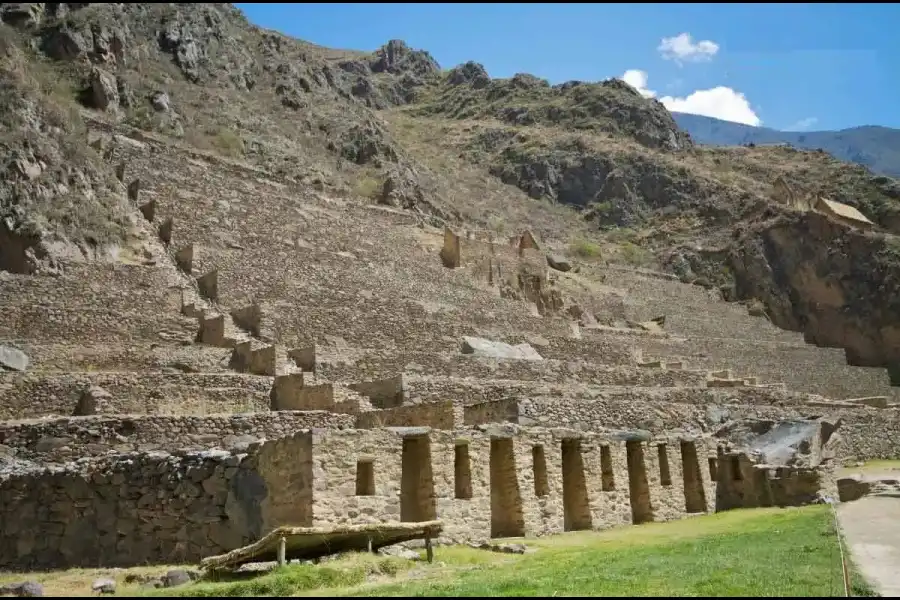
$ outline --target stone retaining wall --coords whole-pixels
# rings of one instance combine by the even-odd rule
[[[352,427],[356,424],[354,415],[316,411],[304,412],[283,411],[233,415],[227,414],[200,416],[150,416],[146,415],[74,417],[48,420],[35,420],[0,423],[0,450],[21,459],[48,462],[63,462],[77,458],[133,451],[227,448],[235,444],[264,438],[275,439],[287,436],[301,429]]]
[[[409,405],[360,413],[357,418],[356,428],[363,429],[370,429],[382,427],[428,427],[441,430],[453,430],[456,424],[454,406],[452,401],[445,401],[416,405]]]
[[[176,409],[183,414],[209,414],[268,410],[267,396],[272,385],[272,378],[250,376],[231,373],[103,373],[49,374],[45,373],[0,373],[0,419],[23,419],[54,415],[65,416],[73,414],[83,393],[93,386],[98,386],[110,394],[105,406],[107,414],[153,414],[166,413]]]
[[[668,370],[645,368],[638,368],[632,364],[625,366],[608,365],[577,359],[566,360],[548,359],[537,361],[527,361],[508,359],[493,359],[456,353],[378,353],[372,352],[358,356],[333,358],[324,357],[316,363],[316,377],[327,381],[348,382],[385,378],[402,373],[412,376],[419,375],[431,375],[444,377],[527,381],[543,381],[559,383],[579,382],[600,385],[700,385],[706,376],[705,372],[682,370]]]

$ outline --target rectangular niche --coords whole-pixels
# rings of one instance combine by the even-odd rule
[[[680,441],[684,489],[685,507],[687,513],[701,513],[707,510],[705,493],[700,465],[697,454],[695,442]]]
[[[608,445],[600,446],[601,456],[601,491],[615,491],[615,477],[612,464],[611,451],[610,447]]]
[[[491,537],[496,538],[524,536],[525,532],[522,502],[518,481],[516,466],[513,439],[491,439],[490,462],[491,520]]]
[[[375,496],[375,490],[374,461],[370,459],[362,459],[357,462],[356,481],[356,496]]]
[[[642,442],[633,440],[626,442],[626,452],[629,477],[629,492],[633,524],[639,524],[653,521],[653,512],[651,503],[650,492]]]
[[[592,528],[592,521],[580,440],[571,439],[562,441],[561,445],[562,455],[564,526],[564,531],[588,530]]]
[[[657,447],[658,460],[660,473],[660,482],[662,486],[672,486],[672,481],[668,457],[667,444],[658,444]]]
[[[543,445],[535,445],[532,449],[532,459],[535,497],[541,497],[549,495],[549,486],[545,453]]]
[[[457,443],[455,446],[454,465],[455,487],[455,498],[460,499],[472,499],[472,493],[471,464],[468,443]]]
[[[426,435],[404,437],[402,446],[401,467],[401,522],[421,522],[436,520],[436,507],[430,445],[430,438]]]

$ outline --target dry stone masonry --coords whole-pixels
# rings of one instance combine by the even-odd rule
[[[604,269],[605,285],[585,290],[582,268],[528,231],[496,240],[494,234],[425,224],[412,213],[364,206],[281,181],[238,163],[174,147],[146,134],[136,141],[117,133],[109,156],[143,242],[114,261],[64,261],[54,274],[0,274],[0,420],[0,570],[192,562],[255,542],[278,526],[310,527],[441,520],[443,543],[538,535],[665,520],[735,507],[804,504],[833,489],[836,462],[896,456],[900,417],[893,389],[869,370],[819,377],[836,366],[828,350],[805,345],[703,291],[653,274]],[[743,334],[758,342],[747,352]]]

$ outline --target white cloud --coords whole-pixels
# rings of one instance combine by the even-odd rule
[[[658,99],[667,109],[673,112],[680,112],[705,116],[758,127],[762,122],[753,109],[744,94],[722,85],[714,88],[703,90],[698,90],[684,97],[664,96]],[[651,98],[656,96],[656,92],[648,88],[648,78],[645,72],[638,70],[628,70],[621,79],[634,88],[644,97]]]
[[[693,43],[690,34],[685,32],[673,37],[663,38],[657,49],[665,60],[673,60],[680,65],[684,62],[698,62],[709,61],[719,51],[719,45],[712,41],[708,40],[704,40]]]
[[[666,96],[659,99],[669,111],[695,114],[758,127],[762,122],[750,105],[744,94],[724,86],[717,87],[705,90],[698,90],[682,98]]]
[[[646,72],[638,70],[627,70],[622,77],[622,80],[639,92],[642,96],[650,98],[655,96],[655,92],[647,89],[647,81],[648,81]]]
[[[808,129],[817,123],[818,119],[815,117],[808,117],[801,120],[786,128],[785,131],[800,131]]]

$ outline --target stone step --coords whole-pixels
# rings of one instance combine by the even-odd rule
[[[332,361],[326,356],[317,357],[315,377],[324,381],[358,381],[384,379],[403,374],[408,377],[436,376],[451,378],[465,378],[555,382],[560,383],[590,383],[598,385],[675,386],[702,386],[707,378],[708,372],[682,369],[605,365],[578,360],[565,361],[554,359],[535,361],[487,358],[457,353],[424,352],[395,354],[374,352],[348,357],[337,357]]]

